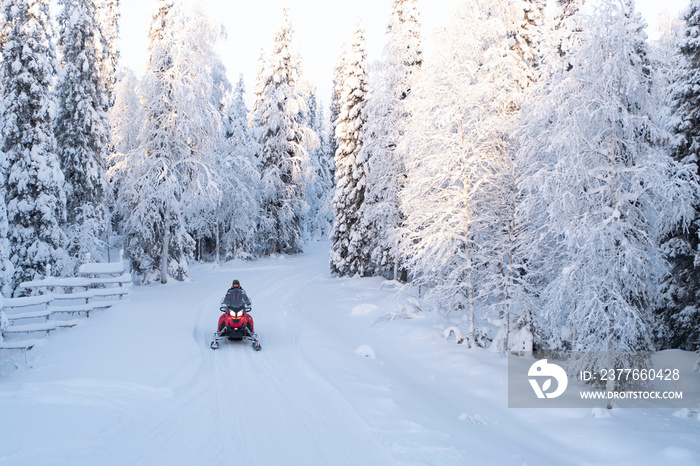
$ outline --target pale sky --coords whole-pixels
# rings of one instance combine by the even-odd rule
[[[318,97],[327,105],[330,98],[330,90],[334,66],[340,53],[343,42],[351,40],[355,24],[358,18],[365,27],[370,61],[380,58],[393,0],[355,0],[349,1],[323,0],[198,0],[204,10],[219,19],[226,27],[228,39],[220,43],[218,49],[226,68],[229,79],[235,86],[239,75],[243,72],[248,99],[251,100],[260,49],[264,48],[266,57],[270,51],[274,35],[280,24],[282,9],[286,5],[294,32],[293,44],[300,52],[305,73],[318,85]],[[144,72],[147,56],[147,34],[156,0],[121,0],[120,42],[121,64],[132,69],[139,77]],[[432,30],[448,22],[452,0],[418,0],[424,39],[428,39]],[[649,24],[648,34],[654,35],[653,27],[660,12],[667,9],[671,15],[676,15],[687,7],[689,0],[637,0],[636,5]]]

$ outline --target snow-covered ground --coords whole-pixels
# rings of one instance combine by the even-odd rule
[[[311,244],[303,255],[192,267],[192,282],[134,287],[128,299],[81,322],[80,326],[54,334],[25,356],[14,356],[20,368],[0,377],[0,464],[23,465],[362,465],[564,465],[569,464],[700,465],[700,418],[697,410],[649,409],[613,409],[595,417],[590,409],[508,409],[507,404],[507,359],[486,350],[471,350],[443,339],[443,330],[452,323],[436,313],[419,312],[408,303],[409,295],[376,279],[335,279],[328,274],[328,244]],[[216,352],[208,346],[219,315],[218,305],[233,278],[239,278],[252,300],[254,321],[263,349],[255,353],[248,343],[225,342]]]

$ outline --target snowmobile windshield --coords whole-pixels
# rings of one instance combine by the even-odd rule
[[[224,299],[224,304],[231,308],[238,309],[244,308],[246,305],[244,298],[244,292],[240,289],[235,289],[231,288],[233,289],[229,289]]]

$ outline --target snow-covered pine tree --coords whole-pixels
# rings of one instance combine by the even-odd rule
[[[397,244],[400,240],[398,233],[403,217],[399,204],[399,191],[405,182],[406,172],[402,155],[396,149],[405,131],[406,122],[409,116],[406,103],[412,88],[412,80],[422,65],[422,42],[418,9],[416,0],[395,0],[388,28],[389,38],[384,48],[383,59],[377,74],[372,80],[372,92],[366,102],[366,121],[361,134],[362,143],[361,158],[368,160],[368,169],[365,199],[359,213],[362,229],[368,231],[369,244],[365,245],[367,249],[363,254],[369,262],[364,265],[365,273],[371,275],[386,275],[398,279],[398,265]]]
[[[309,208],[305,200],[305,185],[311,169],[308,151],[317,145],[316,135],[305,123],[308,110],[300,88],[301,80],[299,58],[292,48],[292,28],[285,8],[280,27],[275,37],[272,53],[266,63],[262,92],[254,120],[257,126],[260,147],[261,197],[261,213],[257,230],[259,250],[263,254],[281,253],[290,254],[302,252],[304,218]]]
[[[369,89],[368,84],[364,28],[358,23],[355,29],[351,46],[345,50],[345,55],[342,60],[343,66],[343,76],[338,76],[339,112],[336,122],[335,137],[338,147],[335,154],[335,173],[336,187],[333,201],[334,215],[334,223],[331,235],[330,268],[333,274],[343,276],[368,275],[366,250],[369,240],[361,229],[359,211],[364,201],[367,169],[367,160],[359,157],[361,146],[360,135],[366,122],[364,110]]]
[[[181,281],[187,277],[188,262],[193,252],[193,240],[186,230],[185,215],[189,212],[201,210],[208,205],[215,205],[220,194],[212,170],[211,155],[219,134],[220,116],[218,109],[211,103],[212,89],[212,64],[218,62],[213,49],[219,30],[200,10],[188,11],[183,6],[160,0],[150,28],[149,64],[140,86],[144,108],[144,122],[139,135],[139,148],[125,160],[128,165],[119,193],[125,200],[121,205],[125,223],[125,248],[133,270],[142,284],[158,279],[165,284],[169,276]]]
[[[49,4],[38,0],[8,0],[3,3],[3,12],[5,19],[2,71],[4,82],[2,98],[4,107],[1,149],[5,156],[4,176],[8,223],[12,226],[8,235],[11,260],[14,266],[13,280],[10,289],[17,295],[20,282],[42,277],[48,274],[60,274],[66,267],[67,255],[65,251],[66,237],[59,224],[65,219],[65,196],[62,186],[64,179],[57,158],[51,111],[51,86],[55,68],[55,50],[53,46]]]
[[[663,328],[659,333],[659,342],[662,348],[681,348],[687,350],[700,350],[700,237],[700,216],[698,212],[700,206],[696,205],[692,221],[689,227],[679,224],[664,244],[665,253],[672,267],[664,279],[661,289],[662,298],[658,312]],[[679,42],[680,48],[680,65],[677,69],[669,66],[667,83],[676,83],[671,86],[674,111],[671,118],[672,131],[675,135],[671,153],[678,163],[691,165],[697,174],[700,160],[700,94],[700,44],[699,40],[700,22],[700,1],[692,0],[684,15],[684,30]]]
[[[59,45],[63,67],[56,90],[57,108],[54,126],[58,155],[65,178],[66,206],[67,221],[64,227],[69,240],[68,252],[78,264],[101,260],[106,245],[103,235],[107,227],[108,217],[106,206],[107,183],[106,178],[106,154],[109,141],[109,124],[106,110],[109,106],[109,98],[103,75],[104,70],[99,41],[100,31],[94,2],[86,0],[61,0],[62,10],[58,17],[59,27]]]
[[[597,351],[624,351],[650,349],[651,309],[655,299],[654,277],[661,273],[659,240],[692,212],[690,202],[697,197],[697,186],[687,181],[693,177],[684,166],[673,162],[656,144],[660,132],[648,116],[655,112],[651,106],[649,78],[644,57],[640,54],[646,38],[637,15],[618,2],[605,0],[589,17],[580,13],[573,23],[580,27],[580,39],[569,49],[558,71],[546,81],[535,85],[539,93],[525,112],[518,162],[523,171],[519,188],[522,199],[519,211],[526,226],[523,244],[528,246],[528,275],[538,280],[542,312],[554,328],[555,336],[566,326],[574,350]]]
[[[216,161],[220,178],[222,197],[218,210],[217,218],[220,225],[221,245],[225,259],[248,259],[255,255],[255,234],[260,208],[260,195],[259,191],[260,175],[256,167],[255,155],[259,149],[257,143],[247,129],[249,112],[245,103],[245,88],[242,74],[234,91],[232,99],[227,108],[227,114],[222,128],[223,134]]]

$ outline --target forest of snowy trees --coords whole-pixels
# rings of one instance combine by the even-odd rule
[[[232,83],[214,46],[224,33],[220,24],[182,1],[158,0],[150,26],[147,69],[140,78],[118,64],[118,0],[60,0],[56,19],[44,0],[3,0],[0,21],[0,289],[5,296],[19,295],[21,282],[49,275],[71,275],[80,263],[105,261],[110,247],[122,247],[135,279],[141,284],[187,279],[190,261],[244,259],[301,252],[306,242],[330,237],[330,272],[336,276],[378,276],[412,283],[435,311],[462,316],[466,343],[503,351],[542,348],[586,350],[700,349],[700,251],[698,153],[700,146],[700,0],[692,0],[683,18],[666,24],[659,38],[651,42],[633,0],[556,0],[550,9],[544,0],[455,1],[450,21],[437,31],[430,52],[425,51],[417,0],[394,0],[381,60],[368,62],[363,24],[359,23],[339,54],[327,109],[304,70],[286,10],[268,52],[261,51],[252,108],[246,106],[246,86],[241,76]]]

